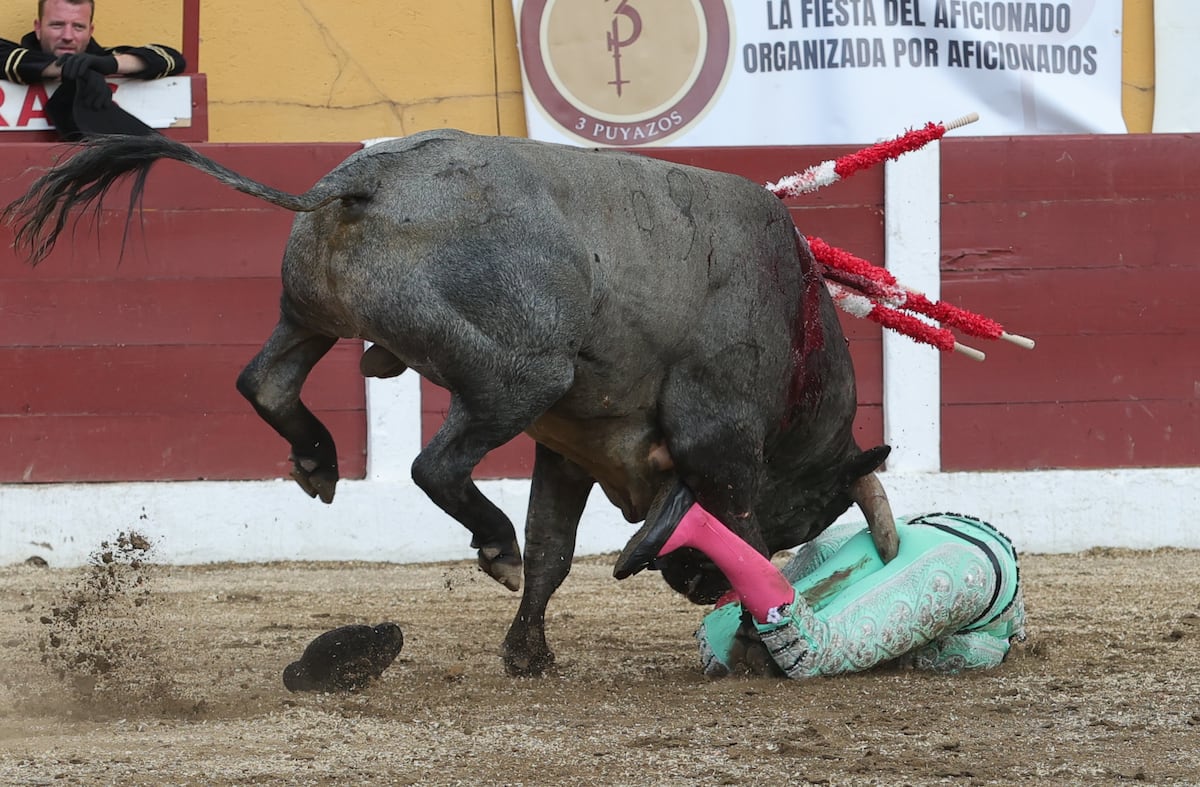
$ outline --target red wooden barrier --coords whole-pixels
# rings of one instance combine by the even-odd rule
[[[1200,266],[1195,255],[1195,223],[1200,212],[1200,139],[1182,134],[1087,137],[1036,137],[947,140],[943,147],[943,297],[982,310],[1039,342],[1034,353],[992,352],[983,367],[947,361],[943,366],[943,467],[949,470],[1179,466],[1200,465],[1200,315],[1190,301],[1200,290]]]
[[[123,259],[120,254],[126,203],[120,193],[109,200],[97,231],[87,220],[35,270],[6,250],[0,260],[0,481],[90,481],[272,478],[288,474],[287,445],[260,420],[233,387],[237,375],[266,339],[278,315],[279,265],[292,216],[287,212],[235,192],[175,162],[162,162],[149,178],[144,210],[134,216]],[[306,398],[337,438],[343,476],[365,475],[365,387],[356,369],[360,345],[344,342],[319,365],[306,388]],[[303,191],[359,146],[349,143],[306,145],[199,145],[201,151],[248,175],[291,191]],[[0,145],[0,172],[19,173],[46,162],[63,148],[51,145]],[[6,203],[21,193],[32,177],[22,174],[0,182],[0,201]],[[0,229],[0,244],[11,245],[11,228]]]
[[[1194,218],[1200,213],[1200,141],[1190,136],[949,138],[942,143],[942,298],[990,316],[1039,342],[1033,353],[991,344],[985,364],[943,355],[943,466],[948,470],[1200,465],[1200,377],[1194,356],[1200,344],[1200,319],[1189,298],[1200,289],[1200,265],[1192,255]],[[276,477],[287,473],[286,447],[232,390],[237,373],[265,338],[277,315],[278,264],[292,216],[168,161],[149,178],[145,212],[135,218],[124,257],[118,264],[124,213],[120,194],[102,216],[99,238],[86,223],[36,271],[12,257],[10,228],[0,228],[0,481],[114,480]],[[884,260],[882,172],[873,170],[789,204],[801,229],[877,262]],[[346,476],[362,476],[365,466],[365,406],[355,344],[335,349],[314,373],[306,397],[335,432]],[[303,191],[358,146],[356,145],[200,145],[200,149],[239,171],[289,191]],[[641,153],[738,172],[762,184],[851,148],[764,148],[760,149],[653,149]],[[865,446],[882,441],[881,331],[865,322],[845,319],[859,383],[858,439]],[[531,443],[522,437],[490,455],[477,476],[527,476],[532,462]],[[0,145],[0,172],[19,173],[49,161],[57,145]],[[423,432],[427,439],[440,423],[449,398],[424,383]],[[17,173],[0,183],[0,201],[21,193],[31,176]]]

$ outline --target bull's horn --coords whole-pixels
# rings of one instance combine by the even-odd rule
[[[885,490],[874,472],[860,477],[851,484],[849,491],[850,497],[858,506],[865,517],[875,545],[880,557],[884,563],[890,562],[897,554],[899,545],[899,538],[896,530],[894,517]]]

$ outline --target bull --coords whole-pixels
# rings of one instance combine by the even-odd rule
[[[469,530],[480,568],[510,590],[525,589],[502,650],[506,670],[513,675],[540,675],[554,663],[544,632],[547,603],[570,571],[579,519],[595,483],[629,522],[651,525],[683,490],[767,556],[814,538],[856,501],[863,509],[885,559],[896,552],[894,522],[875,472],[889,451],[885,445],[863,452],[851,433],[857,404],[853,369],[845,338],[812,256],[781,201],[746,178],[617,152],[437,130],[385,142],[357,151],[300,196],[263,185],[163,136],[101,138],[44,173],[4,211],[34,265],[51,251],[72,209],[96,205],[123,176],[135,175],[131,199],[139,199],[150,167],[157,159],[176,159],[242,192],[297,213],[283,257],[280,317],[269,339],[238,377],[237,387],[263,419],[290,444],[294,478],[307,494],[331,504],[339,476],[334,438],[299,398],[308,373],[339,338],[368,340],[359,368],[365,376],[390,377],[411,369],[451,393],[448,417],[411,466],[414,481],[435,504]],[[486,455],[524,431],[536,442],[523,556],[511,520],[474,485],[471,471]],[[711,603],[729,587],[723,576],[698,552],[683,549],[656,564],[669,585],[697,603]]]

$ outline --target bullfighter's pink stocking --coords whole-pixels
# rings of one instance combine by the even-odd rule
[[[795,593],[793,587],[772,563],[697,504],[692,504],[659,552],[661,556],[683,547],[689,547],[699,550],[708,556],[726,576],[744,606],[759,623],[778,622],[777,608],[793,602]]]

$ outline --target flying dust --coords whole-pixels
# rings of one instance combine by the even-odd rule
[[[76,703],[90,711],[118,710],[135,704],[155,712],[178,713],[186,703],[179,696],[170,670],[166,668],[164,658],[164,628],[156,611],[156,599],[152,589],[155,567],[150,560],[154,545],[144,534],[131,530],[103,543],[90,554],[87,565],[60,590],[39,620],[41,627],[38,639],[41,663],[60,681]]]

